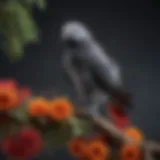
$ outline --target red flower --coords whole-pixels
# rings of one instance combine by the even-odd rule
[[[20,100],[23,101],[27,99],[25,98],[28,98],[31,94],[31,90],[28,88],[24,88],[20,89]]]
[[[121,129],[125,127],[125,126],[129,124],[128,116],[127,115],[124,110],[123,106],[117,106],[114,104],[109,104],[108,107],[108,111],[110,116],[115,124],[117,128]]]
[[[1,79],[0,82],[0,86],[2,87],[9,88],[7,87],[17,89],[17,82],[15,80],[11,79]]]
[[[2,151],[7,155],[16,159],[17,160],[22,159],[29,158],[35,155],[40,151],[42,144],[42,140],[39,133],[34,129],[30,128],[22,128],[19,132],[14,135],[11,135],[5,138],[2,143]]]

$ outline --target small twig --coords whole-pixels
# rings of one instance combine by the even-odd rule
[[[99,128],[103,130],[106,134],[110,136],[110,138],[116,141],[119,145],[125,142],[131,143],[133,141],[129,139],[130,138],[125,137],[123,133],[118,129],[114,126],[114,125],[110,120],[103,117],[99,115],[95,116],[90,115],[82,111],[78,110],[77,111],[77,116],[82,117],[88,119],[89,119]]]
[[[131,142],[130,139],[129,139],[123,135],[124,134],[111,123],[113,122],[111,122],[107,119],[104,118],[100,116],[95,116],[97,117],[93,117],[92,119],[96,125],[105,131],[105,133],[111,137],[113,140],[114,138],[117,143],[118,141],[118,144],[121,144],[125,142],[129,142],[129,143]]]
[[[154,160],[154,159],[151,152],[150,148],[148,146],[146,141],[145,140],[143,149],[144,153],[143,158],[145,160]]]
[[[148,141],[147,144],[150,150],[154,150],[156,152],[160,152],[160,144],[157,143],[153,141]]]
[[[146,144],[148,148],[152,154],[152,155],[158,159],[160,159],[160,144],[157,143],[153,141],[148,141],[147,144]]]

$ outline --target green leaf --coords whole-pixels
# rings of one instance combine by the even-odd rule
[[[27,10],[19,4],[17,4],[16,8],[14,13],[16,17],[15,18],[17,19],[15,19],[19,29],[20,34],[21,32],[21,37],[24,42],[25,43],[32,42],[36,42],[38,38],[38,30],[36,25],[33,19],[33,18]]]
[[[44,10],[46,9],[46,0],[36,0],[36,4],[39,9]]]
[[[26,104],[24,103],[21,105],[16,109],[15,109],[9,113],[11,117],[15,119],[16,120],[18,121],[16,122],[23,123],[29,123],[29,119],[26,108]]]
[[[78,118],[74,116],[72,116],[68,121],[68,122],[72,128],[71,127],[72,131],[72,135],[75,136],[79,136],[83,134],[84,133],[81,122],[80,122]]]
[[[27,0],[13,0],[8,2],[6,5],[7,11],[7,13],[2,16],[0,20],[0,31],[2,35],[4,46],[3,45],[4,50],[8,57],[11,61],[19,60],[23,57],[24,53],[24,48],[26,44],[33,43],[37,43],[39,40],[39,31],[36,23],[32,15],[33,4],[38,4],[39,8],[44,8],[45,4],[45,1]]]
[[[23,45],[18,37],[11,36],[10,39],[4,41],[4,50],[6,51],[7,55],[8,56],[10,60],[15,61],[13,60],[19,59],[23,56],[24,52],[23,51]]]
[[[72,116],[68,121],[68,122],[71,127],[72,131],[72,136],[80,136],[86,134],[91,130],[92,130],[92,123],[89,121],[83,120],[78,118],[74,116]]]
[[[69,127],[67,123],[63,123],[65,124],[62,124],[58,127],[55,128],[54,125],[53,125],[51,130],[46,131],[44,135],[44,139],[45,139],[47,144],[50,145],[57,146],[61,145],[65,145],[71,138],[71,130],[70,125]]]
[[[34,0],[17,0],[17,3],[21,4],[24,8],[29,8],[27,7],[32,8],[33,8]]]

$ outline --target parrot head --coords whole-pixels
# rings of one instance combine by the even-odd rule
[[[61,29],[60,38],[62,42],[66,47],[71,48],[73,49],[78,47],[90,41],[91,39],[92,41],[92,35],[86,26],[82,23],[78,21],[70,21],[68,22],[67,22],[63,25]]]

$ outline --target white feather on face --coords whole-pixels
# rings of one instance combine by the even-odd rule
[[[83,42],[88,41],[92,39],[92,35],[88,29],[87,29],[83,23],[76,21],[71,21],[66,23],[62,26],[61,33],[61,38],[64,42],[65,41],[69,39],[72,39],[78,42]]]

